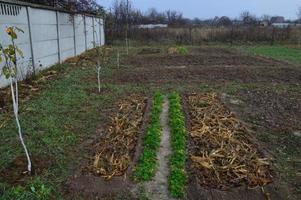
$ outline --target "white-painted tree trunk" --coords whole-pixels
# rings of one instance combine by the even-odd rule
[[[16,78],[15,83],[15,91],[16,95],[15,93],[16,102],[17,112],[19,115],[19,102],[18,87],[18,81]]]
[[[27,159],[28,163],[28,167],[27,168],[29,173],[33,172],[32,171],[32,166],[31,161],[27,148],[23,139],[22,130],[20,124],[18,115],[19,111],[18,98],[18,84],[16,79],[15,82],[15,90],[13,85],[14,83],[13,79],[14,78],[10,77],[10,83],[12,96],[13,106],[14,114],[18,129],[19,137],[20,140],[24,149]]]
[[[99,94],[101,89],[100,86],[100,73],[101,67],[98,63],[97,73],[98,83],[98,88]]]
[[[125,37],[126,43],[126,51],[128,56],[129,52],[129,41],[128,37],[129,25],[129,0],[125,1],[128,3],[126,4],[127,8],[126,13],[127,11],[126,16],[126,36],[125,34],[126,39]]]
[[[117,51],[117,66],[119,70],[120,67],[120,57],[119,48]]]
[[[127,56],[129,53],[129,47],[128,40],[128,36],[126,34],[126,50]]]

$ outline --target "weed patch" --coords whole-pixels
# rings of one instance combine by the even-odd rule
[[[42,181],[40,177],[36,177],[35,179],[31,181],[28,185],[24,186],[15,186],[10,188],[0,184],[0,195],[1,193],[1,189],[4,194],[4,195],[0,197],[0,199],[23,199],[40,200],[44,200],[51,199],[52,195],[50,194],[53,192],[54,188],[49,184]]]

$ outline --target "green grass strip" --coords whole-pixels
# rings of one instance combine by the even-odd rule
[[[157,152],[160,146],[161,138],[161,133],[162,129],[160,121],[160,115],[162,111],[163,95],[158,92],[156,92],[153,99],[153,103],[151,111],[150,122],[150,124],[148,128],[144,139],[143,146],[143,151],[141,156],[135,169],[134,170],[134,180],[139,182],[144,181],[150,181],[155,175],[155,174],[157,167]]]
[[[249,52],[250,52],[256,55],[261,55],[284,60],[292,62],[299,64],[301,64],[301,50],[299,49],[291,48],[283,46],[256,46],[258,47],[253,47],[247,48]]]
[[[169,111],[169,116],[170,122],[169,120],[171,131],[171,141],[172,153],[170,159],[170,165],[169,186],[169,190],[172,197],[177,198],[181,198],[185,196],[185,186],[187,181],[187,177],[185,169],[186,157],[186,141],[187,135],[185,125],[184,117],[182,112],[181,103],[181,99],[178,94],[174,92],[169,95],[170,106]]]

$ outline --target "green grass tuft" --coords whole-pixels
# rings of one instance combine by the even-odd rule
[[[171,133],[171,140],[172,154],[170,158],[170,167],[169,184],[169,188],[171,196],[175,198],[180,198],[184,197],[185,193],[185,186],[187,181],[187,177],[185,169],[186,157],[186,142],[187,134],[186,132],[184,118],[181,107],[181,100],[180,96],[176,93],[172,93],[169,97],[170,105],[169,113]]]
[[[178,48],[177,46],[177,50],[180,54],[184,55],[187,55],[189,53],[187,48],[185,47],[179,46]]]
[[[134,170],[134,180],[138,181],[149,181],[154,177],[157,166],[157,157],[156,159],[158,149],[160,145],[161,138],[160,138],[162,127],[161,129],[160,120],[160,115],[162,111],[163,96],[158,92],[156,92],[154,96],[153,102],[153,106],[151,112],[150,120],[150,124],[148,128],[144,139],[144,144],[143,142],[144,148],[142,154],[135,169]]]
[[[5,191],[3,195],[4,196],[0,196],[0,199],[9,199],[13,200],[18,199],[23,200],[27,199],[34,200],[45,200],[50,199],[52,198],[51,193],[54,189],[53,188],[50,184],[46,183],[39,178],[41,177],[35,177],[35,179],[33,180],[28,184],[24,186],[15,186],[10,188],[6,188],[3,186],[2,190]],[[1,185],[0,188],[1,190]]]

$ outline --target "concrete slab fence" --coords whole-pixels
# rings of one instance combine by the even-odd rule
[[[24,52],[24,58],[18,58],[18,78],[19,80],[23,79],[34,72],[36,73],[57,63],[60,63],[68,58],[78,55],[89,49],[93,48],[97,45],[104,45],[105,41],[104,32],[104,21],[100,17],[86,14],[76,14],[50,7],[26,3],[21,3],[17,1],[9,0],[0,0],[0,43],[4,46],[9,45],[9,39],[6,33],[6,27],[13,26],[23,29],[24,33],[19,33],[16,42],[17,46]],[[0,77],[0,88],[8,85],[9,83],[2,74]],[[0,73],[1,75],[3,65],[0,64]]]

